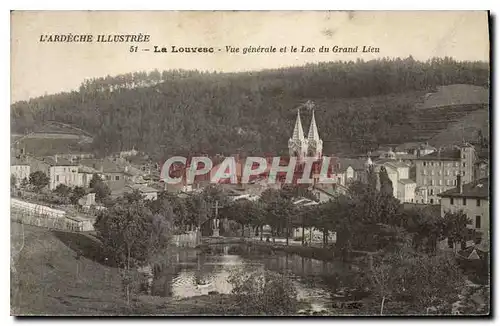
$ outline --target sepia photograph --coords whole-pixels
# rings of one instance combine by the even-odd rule
[[[491,317],[490,164],[491,129],[490,52],[491,14],[487,11],[10,11],[10,316],[318,316],[339,317],[438,316]]]

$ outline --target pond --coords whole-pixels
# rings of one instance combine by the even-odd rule
[[[263,268],[270,271],[281,272],[288,272],[296,288],[299,300],[303,300],[311,304],[312,309],[323,309],[331,300],[331,294],[341,288],[342,284],[347,284],[353,273],[351,265],[337,261],[328,262],[302,257],[298,255],[281,252],[268,253],[245,245],[219,245],[211,246],[209,252],[191,249],[179,249],[170,255],[168,267],[160,271],[156,271],[152,288],[152,295],[161,296],[170,296],[183,298],[208,294],[213,291],[221,293],[231,293],[232,287],[228,279],[234,269],[243,269],[247,271]]]

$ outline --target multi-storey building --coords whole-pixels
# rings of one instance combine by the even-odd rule
[[[438,194],[448,190],[457,186],[457,176],[460,175],[463,183],[470,183],[474,178],[474,164],[476,160],[475,148],[466,142],[460,146],[454,149],[439,151],[420,157],[416,160],[416,201],[420,203],[433,204],[439,204],[441,199]]]
[[[460,185],[439,194],[442,199],[441,202],[441,215],[443,216],[448,212],[455,213],[453,212],[463,211],[472,222],[468,227],[480,232],[482,235],[483,240],[487,238],[489,234],[490,217],[489,188],[489,182],[488,178],[484,178],[469,183]],[[461,179],[459,175],[457,179]],[[459,184],[462,182],[456,182]]]
[[[62,184],[70,187],[79,186],[78,170],[78,166],[71,161],[60,157],[57,154],[52,157],[44,157],[38,158],[27,156],[27,160],[29,161],[31,172],[42,171],[49,177],[49,189],[54,190],[58,185]]]
[[[26,177],[26,181],[27,180],[29,179],[30,171],[30,166],[28,162],[26,160],[18,158],[13,158],[11,161],[11,175],[14,175],[16,179],[16,186],[19,186]]]

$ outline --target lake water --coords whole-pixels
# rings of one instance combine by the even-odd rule
[[[338,278],[347,280],[352,272],[350,265],[335,261],[329,262],[306,258],[293,254],[287,254],[283,252],[271,253],[256,252],[242,245],[220,245],[215,247],[209,253],[191,249],[180,250],[170,255],[168,267],[156,272],[152,288],[152,295],[162,296],[187,297],[205,295],[212,291],[216,291],[220,293],[230,293],[232,289],[228,279],[233,270],[242,268],[246,271],[263,268],[267,270],[279,272],[288,272],[297,290],[298,298],[309,302],[313,308],[321,308],[329,302],[332,291],[332,279],[337,279],[335,283],[338,289]]]

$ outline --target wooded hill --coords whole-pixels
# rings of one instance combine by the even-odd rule
[[[93,149],[103,154],[135,147],[151,154],[158,159],[177,154],[216,153],[230,154],[235,153],[259,154],[287,152],[287,142],[292,132],[297,108],[310,99],[316,104],[316,117],[320,134],[324,141],[324,153],[364,153],[380,144],[399,143],[413,140],[410,130],[417,103],[422,102],[426,94],[437,90],[439,85],[467,84],[489,88],[489,64],[484,62],[458,62],[450,58],[436,58],[422,63],[410,57],[405,59],[390,59],[349,62],[330,62],[289,68],[240,73],[213,73],[194,71],[157,71],[128,74],[83,81],[78,91],[49,95],[15,103],[11,107],[12,132],[25,133],[50,120],[71,124],[94,135]],[[310,113],[302,109],[303,125],[309,129]]]

